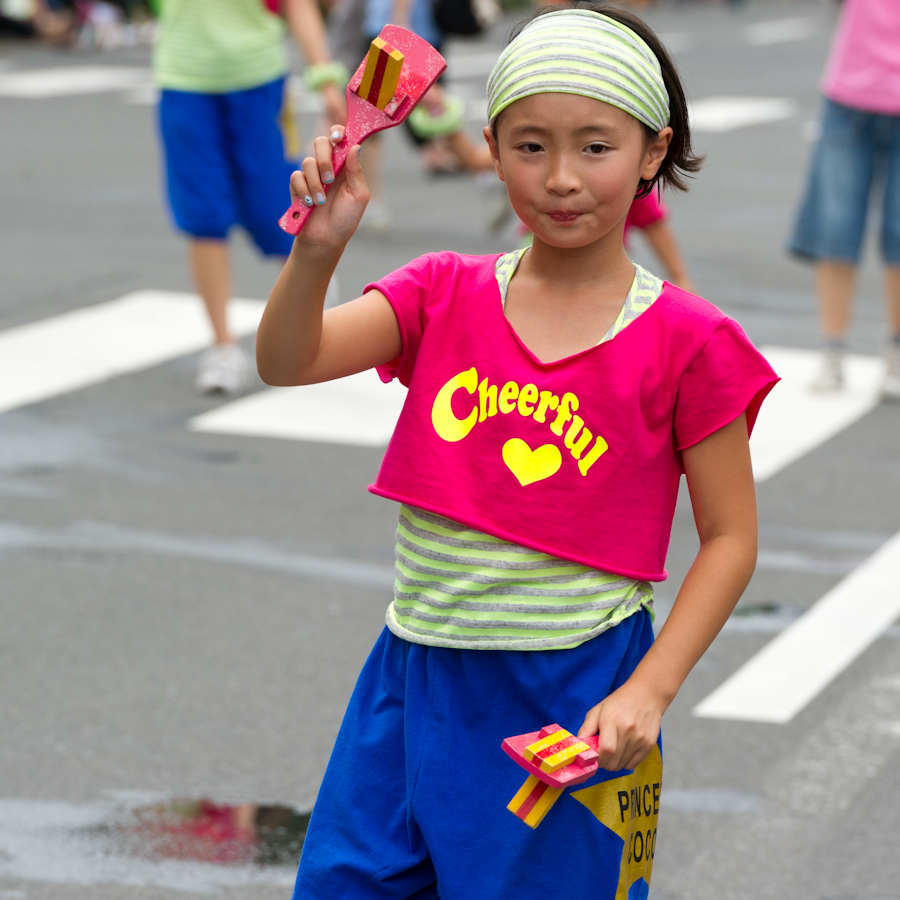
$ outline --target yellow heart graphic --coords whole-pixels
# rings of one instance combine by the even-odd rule
[[[560,451],[557,446],[550,444],[542,445],[533,451],[525,442],[516,438],[507,441],[502,447],[502,456],[504,461],[520,483],[523,486],[548,478],[559,470],[562,460]]]

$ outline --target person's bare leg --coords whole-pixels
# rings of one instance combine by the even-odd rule
[[[231,343],[233,339],[228,327],[227,310],[231,292],[231,279],[229,250],[227,242],[221,240],[191,239],[189,252],[192,271],[195,285],[206,307],[217,345]]]
[[[892,338],[900,337],[900,266],[891,266],[886,268],[885,275],[885,289],[888,324]]]
[[[191,239],[189,254],[196,287],[205,304],[216,342],[199,357],[195,387],[200,393],[207,394],[218,392],[226,394],[236,394],[247,386],[252,376],[252,361],[233,338],[228,326],[227,315],[232,286],[231,280],[229,246],[225,240]]]
[[[816,278],[821,327],[825,343],[823,351],[821,368],[810,387],[816,391],[828,392],[840,390],[844,385],[844,358],[846,354],[846,336],[849,329],[855,284],[856,268],[854,264],[830,260],[821,260],[816,265]]]
[[[844,341],[849,328],[855,284],[856,268],[854,264],[830,260],[821,260],[816,265],[816,277],[822,333],[827,342]]]

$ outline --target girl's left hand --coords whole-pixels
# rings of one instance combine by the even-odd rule
[[[661,721],[665,706],[654,692],[639,682],[629,679],[626,683],[589,711],[578,733],[579,738],[599,734],[598,749],[600,767],[612,771],[635,768],[648,756],[659,737]]]

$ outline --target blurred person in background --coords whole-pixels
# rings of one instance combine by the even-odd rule
[[[150,22],[146,0],[0,0],[0,31],[12,31],[26,37],[35,37],[49,43],[86,49],[106,49],[152,43],[154,30]]]
[[[886,351],[887,368],[881,391],[884,399],[900,400],[900,0],[845,0],[821,85],[824,98],[821,134],[812,157],[807,187],[789,247],[792,252],[814,262],[824,344],[822,366],[811,388],[820,391],[837,391],[844,387],[844,361],[860,252],[862,247],[870,196],[877,197],[882,209],[881,249],[886,266],[885,289],[890,336]]]
[[[161,90],[159,116],[168,198],[174,224],[189,238],[189,257],[194,283],[206,307],[215,342],[200,358],[195,386],[202,393],[235,393],[247,386],[254,367],[246,353],[235,343],[226,318],[232,288],[228,239],[232,226],[242,225],[264,256],[282,258],[288,257],[294,239],[279,229],[278,220],[291,201],[286,185],[295,166],[287,157],[298,153],[299,145],[286,154],[285,139],[296,135],[285,91],[288,61],[284,38],[286,22],[307,60],[306,79],[322,94],[329,122],[344,122],[346,113],[343,89],[348,76],[343,66],[330,60],[323,20],[315,0],[193,0],[155,0],[155,10],[159,18],[159,36],[154,53],[155,82]]]
[[[51,43],[64,44],[73,44],[77,38],[78,31],[73,3],[62,0],[0,0],[0,33],[11,33],[25,38],[36,37]]]

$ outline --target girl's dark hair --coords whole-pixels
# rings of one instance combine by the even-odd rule
[[[566,8],[587,10],[602,14],[631,29],[647,44],[659,62],[664,84],[669,97],[670,123],[673,134],[667,153],[654,179],[640,181],[636,197],[643,197],[650,193],[656,183],[682,191],[688,190],[687,178],[692,177],[702,167],[705,157],[694,152],[692,147],[688,110],[684,91],[674,63],[658,37],[642,19],[630,12],[588,0],[576,0],[564,5],[556,5],[541,8],[529,19],[516,25],[510,36],[510,42],[520,33],[529,22],[542,15]],[[656,131],[642,123],[648,143],[656,137]]]

